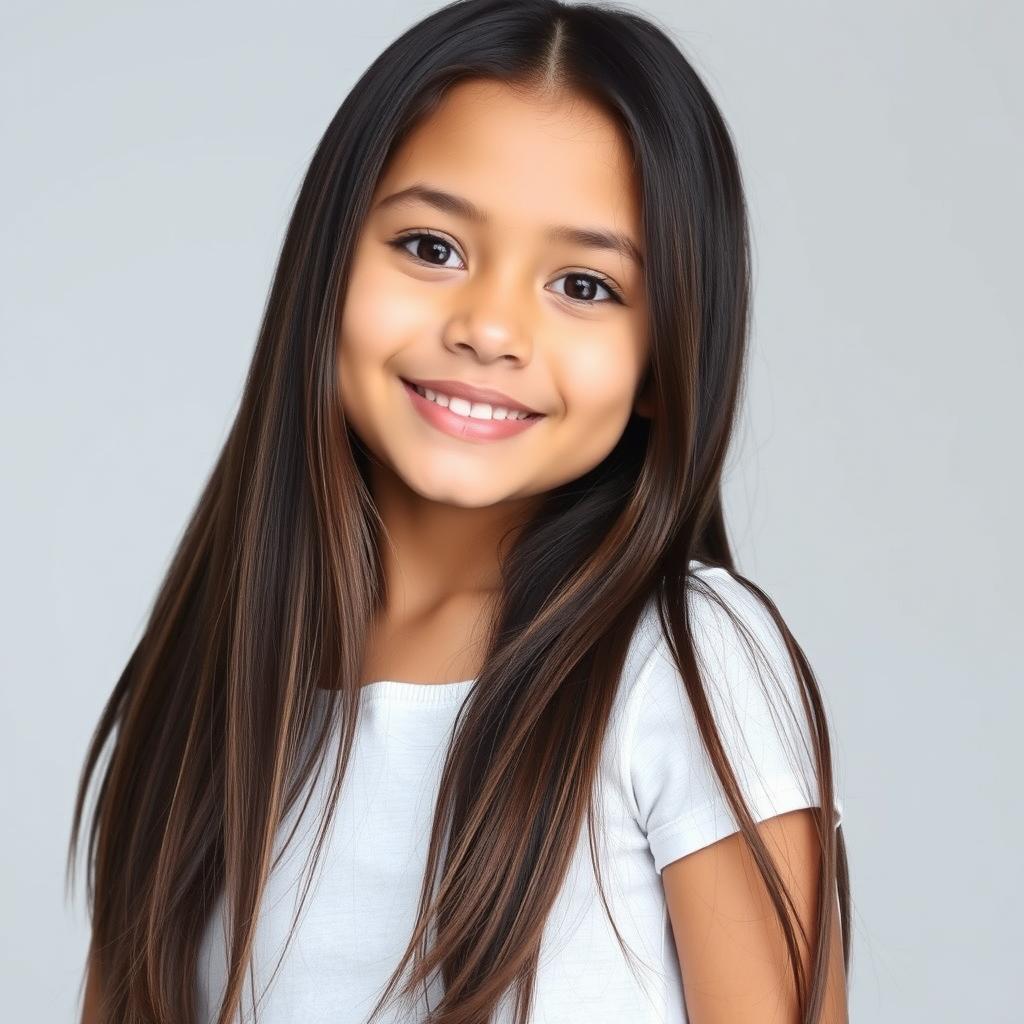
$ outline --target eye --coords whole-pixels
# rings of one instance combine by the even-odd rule
[[[458,252],[453,243],[438,235],[423,231],[417,231],[403,234],[387,243],[404,252],[419,262],[440,268],[448,268],[447,261],[450,255]],[[411,251],[408,247],[409,243],[415,243],[415,251]]]
[[[458,251],[453,243],[430,231],[408,231],[387,243],[391,246],[419,262],[443,269],[447,262],[447,256]],[[571,281],[573,290],[579,290],[581,283],[588,283],[583,285],[583,291],[588,294],[582,298],[562,292],[558,293],[570,301],[582,305],[596,305],[610,301],[623,305],[623,297],[612,287],[610,282],[599,274],[585,272],[578,270],[573,270],[562,274],[556,281]],[[593,297],[595,287],[604,289],[608,294],[609,298],[594,302]],[[410,243],[416,243],[416,251],[412,252],[407,248]],[[431,245],[424,245],[422,240],[429,240]],[[434,260],[439,255],[440,262]]]
[[[584,286],[584,290],[593,293],[594,287],[603,288],[609,295],[611,299],[601,299],[602,302],[616,302],[622,306],[623,297],[611,287],[606,278],[601,278],[595,273],[584,273],[579,270],[573,270],[563,274],[557,281],[571,281],[573,289],[579,288],[581,282],[591,282]],[[588,299],[578,299],[571,295],[562,294],[571,302],[581,302],[585,305],[596,305]]]

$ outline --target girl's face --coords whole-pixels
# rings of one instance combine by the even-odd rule
[[[590,101],[570,94],[538,100],[492,80],[471,80],[452,86],[439,107],[400,145],[381,178],[357,244],[343,315],[339,351],[340,388],[347,420],[374,456],[423,498],[469,509],[536,496],[587,472],[607,456],[621,436],[632,411],[649,416],[649,406],[636,395],[648,359],[647,314],[640,263],[640,212],[627,141],[617,123]],[[505,400],[458,396],[459,385],[501,392],[511,402],[542,414],[524,423],[491,412]],[[438,381],[440,405],[416,393],[406,382]]]

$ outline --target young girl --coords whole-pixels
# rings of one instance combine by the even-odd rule
[[[312,158],[281,253],[240,409],[135,648],[101,717],[82,772],[68,856],[73,863],[86,791],[113,736],[89,828],[89,903],[93,929],[83,1020],[124,1024],[475,1022],[845,1022],[850,892],[825,708],[808,662],[770,598],[735,569],[723,514],[722,473],[741,394],[748,323],[749,260],[746,217],[736,156],[720,112],[676,45],[650,21],[622,9],[539,0],[468,0],[439,9],[386,48],[346,98]]]

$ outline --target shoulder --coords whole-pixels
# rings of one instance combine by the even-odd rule
[[[770,718],[777,719],[784,710],[800,718],[801,684],[793,663],[780,614],[768,595],[730,569],[695,562],[685,584],[689,649],[680,649],[676,644],[680,623],[665,623],[656,605],[650,606],[646,633],[652,638],[649,655],[635,682],[630,703],[634,730],[675,729],[689,737],[696,734],[694,700],[706,702],[718,728],[742,733],[744,741],[763,734]]]
[[[748,682],[768,662],[772,670],[784,670],[788,657],[785,637],[764,599],[740,576],[726,568],[693,561],[686,582],[687,619],[695,656],[704,682],[713,686],[730,680],[734,683]],[[681,671],[673,647],[671,633],[662,617],[656,597],[650,597],[643,611],[633,646],[643,653],[642,663],[629,679],[628,703],[635,704],[659,689],[678,692],[682,686]],[[784,683],[793,673],[782,671]]]
[[[768,669],[773,682],[791,694],[799,687],[790,659],[784,620],[772,598],[753,582],[728,569],[700,564],[687,581],[687,606],[695,653],[708,682],[712,684],[719,679],[742,685],[764,676],[763,669]],[[661,653],[669,652],[668,637],[663,628],[659,634]]]
[[[759,676],[757,654],[766,647],[775,666],[782,662],[785,650],[781,635],[772,629],[771,615],[730,570],[692,560],[686,582],[687,620],[695,671],[685,672],[687,652],[676,650],[657,595],[652,595],[643,608],[626,660],[614,711],[625,762],[631,762],[634,773],[668,744],[693,754],[699,747],[696,720],[684,676],[699,675],[701,690],[716,697],[716,713],[728,715],[736,706],[750,708],[749,688]]]
[[[736,826],[703,738],[701,723],[711,723],[740,786],[758,821],[782,810],[811,805],[816,800],[813,743],[800,682],[783,632],[760,592],[726,569],[698,564],[687,581],[686,600],[690,643],[677,652],[656,606],[649,606],[643,628],[650,648],[624,707],[623,750],[627,788],[633,794],[635,818],[648,837],[658,870],[671,860],[735,830]]]

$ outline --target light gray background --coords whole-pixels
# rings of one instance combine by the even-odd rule
[[[642,5],[674,31],[718,99],[739,143],[752,210],[756,258],[755,325],[749,399],[729,481],[728,508],[742,568],[774,596],[814,664],[833,722],[853,889],[852,1020],[899,1023],[1021,1020],[1012,980],[1021,959],[1020,690],[1020,464],[1022,157],[1021,5],[894,1],[765,4],[716,0]],[[138,638],[157,585],[234,413],[288,214],[315,144],[352,83],[384,45],[430,8],[427,3],[152,4],[6,3],[2,39],[3,224],[0,395],[3,678],[2,1016],[9,1021],[77,1021],[76,997],[88,939],[82,888],[65,903],[62,873],[74,786],[98,712]]]

